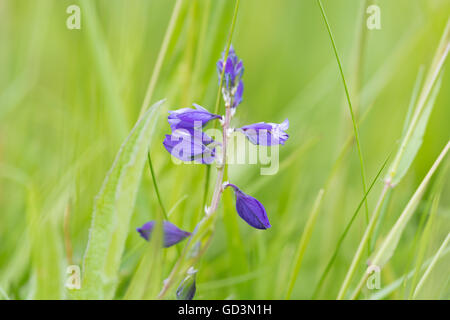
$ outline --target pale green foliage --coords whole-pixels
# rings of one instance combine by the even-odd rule
[[[118,271],[129,227],[129,223],[133,212],[136,195],[140,184],[143,168],[146,163],[146,157],[153,127],[155,113],[164,101],[160,101],[151,107],[142,117],[135,126],[121,147],[109,172],[106,177],[100,192],[96,198],[91,227],[83,265],[83,279],[78,297],[88,299],[97,299],[112,298],[118,281]]]

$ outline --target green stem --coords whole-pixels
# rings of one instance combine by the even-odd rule
[[[337,300],[343,300],[347,291],[349,287],[354,274],[358,265],[362,258],[363,252],[370,239],[370,236],[373,231],[380,212],[383,203],[388,193],[390,187],[387,183],[385,185],[379,199],[374,212],[367,227],[363,237],[359,245],[343,283],[338,294]]]
[[[438,250],[436,254],[425,272],[417,286],[414,291],[413,299],[417,299],[416,298],[422,287],[432,270],[435,265],[447,246],[450,240],[450,233],[448,233],[444,241]]]
[[[168,217],[167,212],[163,204],[160,194],[156,179],[155,173],[153,167],[152,161],[151,159],[150,152],[148,152],[148,160],[150,171],[152,178],[153,183],[158,200],[160,206],[163,213],[165,219],[168,220]]]
[[[147,89],[146,94],[140,111],[139,118],[143,115],[147,107],[150,103],[162,66],[167,50],[175,28],[175,23],[178,18],[180,11],[181,5],[183,0],[177,0],[174,6],[170,20],[164,36],[163,42],[160,49],[154,69],[152,73],[152,76]]]
[[[239,7],[240,0],[236,0],[231,27],[230,25],[230,30],[228,35],[227,44],[223,60],[225,64],[229,53],[229,49],[231,45],[231,40],[234,32],[236,20],[237,20],[237,15]],[[219,111],[220,103],[220,97],[223,81],[225,70],[224,66],[222,69],[218,91],[216,98],[216,100],[214,112],[216,115]]]
[[[363,158],[361,148],[358,130],[356,119],[354,114],[349,92],[347,84],[345,78],[342,66],[337,50],[334,38],[327,18],[322,4],[320,0],[316,0],[319,6],[331,41],[334,52],[338,65],[340,73],[344,87],[346,96],[348,103],[353,126],[354,133],[357,147],[361,171],[361,176],[363,188],[363,193],[366,194],[366,181]],[[366,221],[369,222],[367,198],[364,203],[365,205]]]
[[[305,227],[298,247],[294,266],[291,273],[290,279],[288,283],[288,290],[285,299],[289,300],[291,295],[298,275],[301,267],[302,260],[312,234],[312,233],[319,211],[324,192],[324,189],[321,189],[315,201],[311,212]]]

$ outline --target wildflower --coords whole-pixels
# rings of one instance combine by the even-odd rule
[[[227,183],[224,188],[231,187],[234,189],[236,198],[236,209],[240,217],[245,221],[251,226],[258,229],[267,229],[271,227],[264,206],[256,199],[246,194],[239,189],[236,185]]]
[[[163,144],[167,151],[177,158],[183,161],[194,161],[205,164],[211,164],[215,158],[215,146],[217,143],[211,138],[199,129],[177,129],[170,135],[166,135]]]
[[[187,275],[176,290],[176,296],[177,300],[192,300],[194,297],[196,290],[196,276],[197,270],[196,270],[192,267],[187,271]]]
[[[285,141],[290,137],[285,131],[289,126],[289,122],[287,118],[285,121],[280,124],[272,123],[268,123],[262,122],[248,125],[235,130],[241,132],[247,137],[250,142],[256,145],[270,146],[280,144],[284,145]]]
[[[188,108],[184,108],[177,110],[173,111],[169,111],[168,121],[172,130],[175,130],[181,128],[189,129],[190,128],[200,128],[206,125],[210,121],[214,119],[221,119],[221,116],[210,113],[209,111],[197,104],[193,104],[196,109]]]
[[[191,235],[191,233],[180,229],[176,226],[168,221],[164,221],[163,224],[164,244],[162,245],[166,248],[176,244],[183,240]],[[141,227],[136,229],[139,233],[145,240],[149,241],[152,232],[157,221],[150,221],[146,223]]]

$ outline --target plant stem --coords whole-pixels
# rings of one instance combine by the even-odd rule
[[[167,50],[175,28],[175,23],[178,18],[180,11],[181,5],[183,0],[177,0],[174,6],[170,20],[164,36],[163,42],[160,49],[154,69],[152,73],[152,76],[147,89],[146,94],[140,111],[139,118],[143,115],[147,107],[150,103],[162,66]]]
[[[363,194],[367,193],[366,192],[366,181],[364,165],[359,136],[356,120],[354,113],[347,84],[345,78],[342,66],[337,50],[333,35],[321,1],[317,0],[319,6],[331,41],[334,52],[338,65],[340,73],[344,87],[346,96],[348,103],[353,126],[354,133],[357,147],[361,171],[361,176],[363,188]],[[365,199],[365,204],[366,220],[368,224],[369,219],[367,199]]]
[[[199,224],[199,225],[203,223],[207,225],[214,224],[215,213],[219,204],[220,197],[223,191],[223,179],[226,168],[228,130],[232,116],[231,111],[231,107],[233,103],[232,99],[225,106],[225,118],[222,127],[223,127],[222,136],[223,134],[222,149],[222,157],[218,166],[216,182],[210,206],[205,210],[206,216]],[[183,259],[185,258],[193,238],[197,235],[194,233],[185,246],[182,253],[176,263],[169,276],[166,280],[161,291],[158,295],[158,299],[162,299],[168,291],[173,283],[178,271],[182,264]],[[225,62],[231,45],[231,40],[237,17],[240,0],[236,0],[233,17],[224,58]],[[192,263],[193,266],[206,250],[211,242],[211,235],[206,240],[206,242]],[[223,68],[221,76],[216,105],[215,112],[217,115],[220,102],[220,95],[222,87],[224,72],[225,68]],[[209,171],[206,175],[207,180],[205,184],[205,190],[204,199],[206,198],[207,190],[209,183]],[[210,170],[210,166],[208,165],[206,170]]]
[[[232,21],[230,28],[228,36],[226,48],[223,59],[224,63],[227,60],[229,49],[231,45],[231,41],[234,31],[237,18],[238,9],[239,9],[240,0],[236,0],[235,5]],[[220,77],[218,90],[217,92],[215,105],[214,110],[214,114],[218,114],[220,107],[220,100],[223,81],[225,70],[223,67]],[[211,166],[207,164],[206,168],[206,172],[204,192],[203,201],[203,207],[205,207],[208,193],[209,186],[209,182]],[[214,128],[216,128],[216,121],[214,124]]]
[[[168,220],[168,217],[167,212],[164,206],[162,201],[157,183],[155,174],[151,158],[150,153],[149,151],[148,153],[148,162],[153,183],[159,204],[163,213],[165,219]]]
[[[418,105],[414,113],[413,117],[406,133],[405,137],[402,141],[399,151],[396,156],[394,160],[389,173],[390,179],[393,179],[395,176],[401,160],[406,149],[407,145],[413,134],[417,124],[418,123],[426,102],[442,68],[443,64],[447,57],[450,47],[450,43],[448,43],[440,59],[438,60],[437,65],[433,72],[429,76],[425,83],[425,89],[421,93],[419,97]],[[444,33],[444,38],[448,31],[449,25],[447,25],[447,29]]]
[[[444,241],[438,250],[427,269],[423,275],[420,281],[414,291],[413,297],[411,297],[415,300],[424,283],[428,277],[439,258],[441,256],[450,240],[450,233],[448,233]]]
[[[223,191],[223,179],[226,166],[226,162],[228,138],[228,131],[230,123],[231,117],[231,104],[227,104],[226,107],[225,121],[224,119],[222,134],[223,135],[222,150],[222,158],[217,170],[217,174],[216,183],[212,199],[211,204],[206,213],[207,215],[211,215],[217,210],[221,194]]]
[[[324,192],[324,189],[320,189],[315,201],[313,207],[306,224],[298,247],[294,265],[291,274],[290,279],[288,283],[288,288],[287,293],[285,299],[288,300],[290,299],[296,280],[300,270],[304,254],[308,245],[319,211]]]
[[[232,99],[226,106],[226,110],[225,119],[222,126],[223,127],[222,136],[223,134],[222,149],[222,156],[218,165],[216,182],[210,206],[205,209],[206,216],[205,219],[209,219],[214,218],[214,214],[218,208],[220,197],[223,191],[223,178],[226,166],[227,151],[228,137],[228,131],[232,115],[231,111]],[[162,289],[158,296],[159,300],[163,298],[169,289],[172,284],[178,270],[181,265],[182,260],[185,257],[192,239],[193,235],[185,246],[181,255],[171,272]],[[210,237],[205,244],[202,249],[202,253],[206,250],[208,246],[211,241]],[[196,261],[201,256],[201,252],[197,256]]]
[[[378,217],[381,210],[382,205],[390,187],[390,184],[385,184],[377,204],[361,241],[359,245],[343,283],[338,294],[337,299],[340,300],[344,299],[347,291],[349,287],[354,274],[359,263],[362,257],[365,247],[368,243],[372,232],[375,226]]]

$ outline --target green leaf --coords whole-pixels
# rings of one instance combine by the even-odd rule
[[[118,271],[122,254],[129,229],[129,224],[146,159],[149,142],[152,134],[154,115],[164,101],[162,99],[150,108],[137,123],[121,147],[112,166],[105,179],[99,194],[96,199],[92,219],[92,223],[84,259],[82,283],[80,291],[74,297],[85,299],[109,299],[113,297],[118,278]]]

